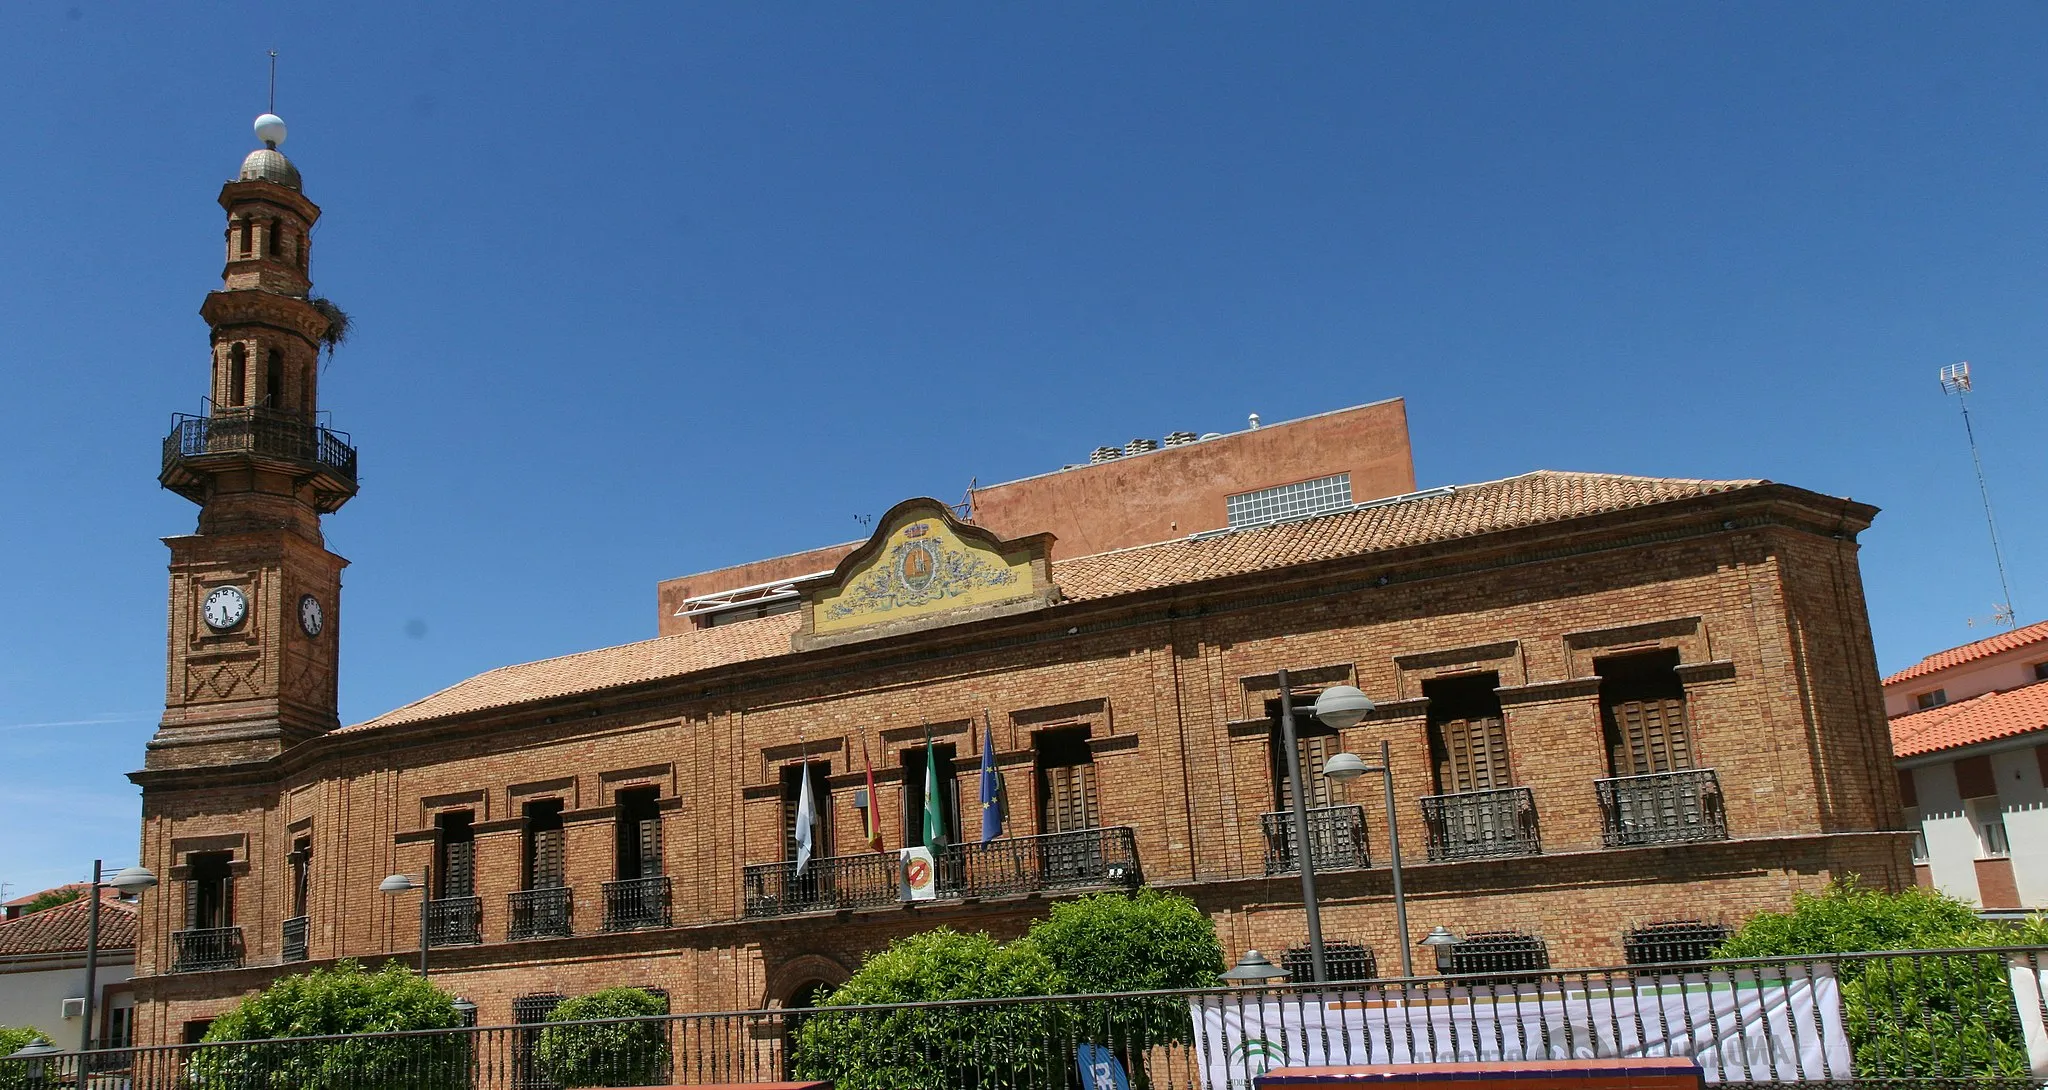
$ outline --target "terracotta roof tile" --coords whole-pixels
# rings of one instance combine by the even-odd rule
[[[1085,601],[1459,538],[1726,492],[1769,483],[1761,480],[1698,480],[1539,470],[1509,479],[1430,492],[1361,509],[1201,538],[1183,539],[1075,558],[1055,558],[1052,577],[1070,600]],[[355,731],[455,715],[673,677],[726,664],[787,654],[799,615],[790,613],[493,670],[343,731]]]
[[[0,924],[0,956],[81,951],[85,949],[91,902],[81,898]],[[136,946],[138,929],[136,908],[126,902],[103,900],[101,906],[99,945],[102,950],[131,949]]]
[[[2048,640],[2048,620],[1935,653],[1924,658],[1917,663],[1884,679],[1883,684],[1887,686],[1921,677],[1943,670]]]
[[[1963,701],[1893,718],[1889,722],[1894,753],[1898,757],[1911,757],[2001,739],[2036,731],[2048,730],[2048,683],[2037,683],[2015,689],[1983,694]]]

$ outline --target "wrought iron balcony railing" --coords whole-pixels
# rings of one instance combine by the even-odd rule
[[[549,887],[537,889],[514,891],[508,895],[509,915],[507,938],[513,940],[542,937],[565,937],[571,935],[572,890],[567,887]]]
[[[1119,826],[995,840],[987,844],[949,845],[936,858],[936,886],[940,898],[998,896],[1074,888],[1138,885],[1140,876],[1133,830]],[[743,881],[743,914],[754,917],[894,905],[902,899],[897,855],[878,853],[853,856],[813,858],[800,876],[791,861],[746,866]]]
[[[671,921],[670,879],[664,875],[641,878],[607,881],[602,884],[604,903],[603,931],[619,931],[667,927]]]
[[[1370,866],[1362,806],[1340,805],[1308,809],[1307,814],[1310,845],[1318,871],[1364,868]],[[1292,811],[1263,813],[1261,823],[1265,843],[1264,860],[1266,875],[1296,873],[1299,869],[1299,845]]]
[[[1727,839],[1728,833],[1717,776],[1713,769],[1690,770],[1611,778],[1594,781],[1602,811],[1604,842],[1610,848]]]
[[[1427,830],[1427,857],[1431,862],[1540,854],[1541,849],[1533,794],[1528,787],[1511,787],[1423,797],[1420,801]]]
[[[296,962],[308,960],[309,920],[307,916],[302,915],[284,920],[282,927],[282,960],[286,962]]]
[[[426,901],[424,909],[427,913],[427,941],[430,946],[474,945],[481,942],[481,898],[476,896],[457,896]]]
[[[242,930],[238,926],[173,931],[174,957],[172,972],[191,972],[238,968],[243,965],[244,953]]]
[[[217,409],[211,416],[174,415],[172,428],[164,441],[160,482],[167,488],[196,500],[204,499],[205,476],[196,461],[213,455],[244,454],[297,463],[310,469],[323,510],[336,509],[357,491],[357,453],[347,434],[322,427],[299,417],[261,409]]]

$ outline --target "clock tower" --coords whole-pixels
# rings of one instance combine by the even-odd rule
[[[171,550],[166,708],[144,762],[148,770],[206,768],[258,762],[336,726],[340,572],[347,562],[324,548],[320,517],[337,510],[357,492],[357,454],[346,435],[326,428],[317,397],[319,353],[346,318],[310,291],[310,233],[321,211],[303,195],[299,170],[279,151],[285,124],[267,113],[255,125],[260,142],[218,197],[227,217],[223,288],[208,295],[199,312],[211,329],[210,387],[202,416],[177,415],[163,444],[160,484],[200,505],[195,533],[164,539]]]

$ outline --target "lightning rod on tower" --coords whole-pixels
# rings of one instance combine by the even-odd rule
[[[1978,484],[2001,590],[2001,601],[1995,604],[1991,621],[1995,626],[2011,628],[2016,622],[2016,613],[2006,573],[1985,477],[1969,414],[1967,397],[1972,388],[1970,366],[1966,360],[1941,368],[1939,375],[1940,384],[1945,394],[1953,393],[1957,396]]]

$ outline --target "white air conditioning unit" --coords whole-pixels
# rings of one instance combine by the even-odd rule
[[[66,1020],[80,1018],[84,1016],[85,1001],[83,997],[62,999],[61,1004],[61,1018]]]

